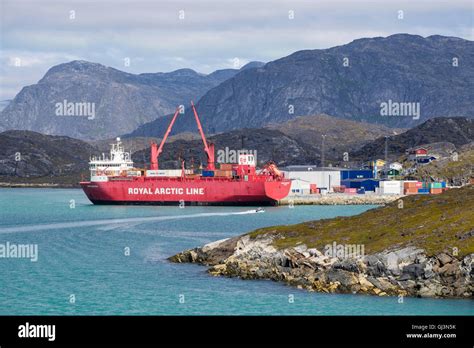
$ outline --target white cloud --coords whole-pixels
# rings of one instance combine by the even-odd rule
[[[252,60],[270,61],[303,49],[325,48],[347,43],[361,37],[385,36],[396,33],[403,32],[426,36],[434,34],[456,36],[473,39],[472,24],[472,6],[470,0],[331,0],[321,1],[299,0],[250,0],[230,1],[208,0],[88,0],[45,0],[40,2],[33,0],[0,0],[2,13],[0,25],[3,66],[0,70],[3,79],[0,99],[13,98],[12,90],[19,91],[28,78],[25,72],[28,67],[29,79],[28,84],[34,83],[53,65],[76,59],[90,60],[134,73],[168,71],[187,67],[206,73],[219,69],[233,67],[233,58],[238,56],[240,67]],[[401,8],[406,17],[401,21],[395,16]],[[15,66],[16,57],[21,59],[23,70]],[[288,10],[294,10],[295,16],[293,20],[288,19]],[[180,9],[185,11],[185,20],[178,19]],[[124,58],[131,58],[130,66],[124,66]],[[70,19],[70,10],[76,11],[74,20]]]

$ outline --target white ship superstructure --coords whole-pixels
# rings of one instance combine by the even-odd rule
[[[131,159],[131,154],[125,151],[120,138],[117,138],[115,144],[111,144],[111,149],[109,157],[103,153],[102,156],[95,156],[91,157],[89,164],[90,173],[92,182],[96,181],[108,181],[108,177],[119,176],[126,176],[131,174],[133,169],[133,162]]]

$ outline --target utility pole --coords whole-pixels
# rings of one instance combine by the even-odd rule
[[[388,136],[385,136],[385,144],[384,157],[385,155],[384,159],[386,164],[388,164]]]
[[[325,165],[325,139],[326,135],[324,134],[322,135],[322,139],[321,156],[321,166],[324,167]]]

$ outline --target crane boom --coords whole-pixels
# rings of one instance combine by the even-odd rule
[[[156,143],[152,142],[151,147],[151,167],[149,167],[153,170],[157,170],[158,168],[158,158],[161,153],[162,153],[163,147],[168,137],[179,113],[179,107],[178,107],[166,131],[158,149],[156,147]]]
[[[212,170],[216,169],[215,168],[214,161],[214,145],[212,144],[208,144],[204,133],[195,107],[193,101],[191,101],[191,104],[195,118],[204,146],[204,149],[207,156],[207,169]]]

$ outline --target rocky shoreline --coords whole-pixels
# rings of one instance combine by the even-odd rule
[[[199,248],[184,251],[169,258],[171,262],[181,262],[196,263],[209,266],[208,273],[217,276],[239,277],[243,279],[268,279],[282,282],[301,289],[329,293],[354,293],[381,296],[406,296],[440,298],[473,298],[474,285],[472,281],[474,254],[469,254],[461,258],[445,252],[432,256],[427,256],[424,250],[413,246],[408,246],[356,257],[327,256],[326,251],[300,245],[290,248],[278,249],[273,246],[273,237],[268,235],[259,235],[255,237],[245,235],[211,243]]]

